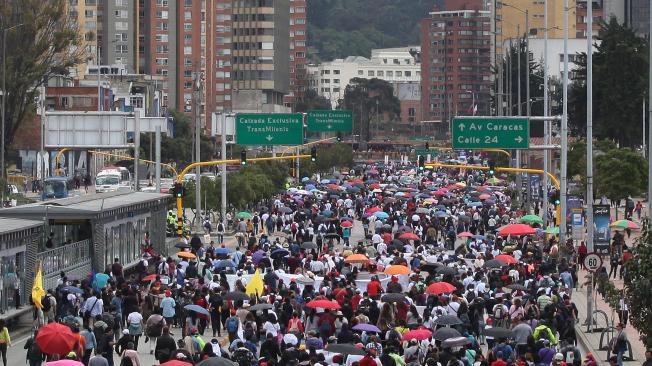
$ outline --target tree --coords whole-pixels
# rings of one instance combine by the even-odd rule
[[[307,112],[311,110],[328,110],[332,109],[331,103],[328,99],[324,97],[319,95],[315,89],[310,89],[306,91],[303,99],[296,102],[295,108],[295,112]]]
[[[644,157],[640,154],[628,148],[616,148],[600,154],[595,159],[595,186],[596,196],[598,197],[603,195],[612,200],[618,200],[626,198],[630,196],[635,197],[644,192],[647,188],[647,163]]]
[[[367,142],[371,139],[371,133],[370,124],[372,117],[390,121],[395,120],[400,113],[400,102],[394,94],[392,85],[386,81],[375,78],[371,79],[353,78],[346,87],[342,107],[345,109],[353,111],[353,120],[357,121],[358,131],[360,135],[360,141]]]
[[[637,36],[633,29],[626,25],[619,24],[615,18],[611,18],[608,23],[604,23],[598,35],[600,43],[596,43],[593,58],[593,115],[594,137],[601,139],[612,139],[621,146],[634,147],[640,145],[641,137],[642,103],[647,91],[648,55],[647,43],[644,38]],[[578,57],[576,70],[577,76],[569,91],[569,126],[571,131],[586,134],[586,53]]]
[[[629,306],[630,314],[636,314],[630,317],[632,325],[638,330],[641,335],[641,339],[647,348],[652,347],[652,297],[648,295],[652,293],[652,237],[650,231],[650,222],[647,218],[643,223],[641,236],[636,241],[636,245],[632,246],[633,258],[625,263],[624,294],[626,302]]]
[[[67,69],[81,62],[85,51],[81,45],[81,34],[66,5],[66,0],[21,0],[0,2],[0,16],[2,20],[2,29],[12,29],[7,31],[6,58],[6,87],[7,93],[5,107],[5,148],[9,146],[26,115],[34,110],[38,89],[51,75],[67,73]]]
[[[317,145],[317,161],[302,165],[300,172],[302,177],[309,177],[315,173],[330,173],[334,169],[348,167],[350,168],[353,164],[353,153],[351,145],[338,143],[326,145]],[[302,153],[309,153],[309,151],[305,151]]]

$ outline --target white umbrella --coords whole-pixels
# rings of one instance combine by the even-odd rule
[[[298,344],[298,340],[296,336],[295,335],[290,333],[286,333],[283,337],[284,342],[288,345],[296,345]]]

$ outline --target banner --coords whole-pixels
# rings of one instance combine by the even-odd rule
[[[611,236],[609,225],[610,223],[610,205],[593,205],[594,227],[594,251],[604,251],[608,250]]]
[[[39,265],[34,281],[32,289],[32,300],[38,309],[42,309],[43,307],[41,303],[42,298],[45,296],[45,291],[43,288],[43,282],[42,269]]]

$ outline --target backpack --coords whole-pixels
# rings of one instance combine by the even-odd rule
[[[42,311],[45,313],[50,311],[51,309],[51,300],[49,295],[45,295],[42,299],[41,301],[42,307]]]
[[[121,358],[120,366],[133,366],[133,364],[132,359],[123,355]]]
[[[227,320],[226,324],[226,328],[229,333],[236,333],[238,330],[238,319],[235,317],[231,317]]]
[[[498,304],[494,306],[493,313],[493,318],[496,320],[501,320],[505,317],[503,305],[502,304]]]
[[[293,319],[289,321],[291,324],[288,330],[289,333],[299,333],[300,331],[300,329],[298,325],[299,324],[299,320],[297,319]]]
[[[144,261],[142,260],[140,260],[137,265],[136,268],[136,272],[139,273],[145,273],[147,269],[145,266]]]
[[[244,335],[245,339],[252,339],[254,335],[254,328],[252,322],[246,322],[244,328]]]

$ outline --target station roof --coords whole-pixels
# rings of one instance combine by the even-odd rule
[[[138,205],[155,201],[165,201],[172,197],[168,194],[135,192],[113,192],[85,195],[62,199],[51,200],[0,210],[0,216],[5,217],[17,218],[50,219],[89,219],[97,217],[103,212],[119,209],[125,209],[136,208]]]
[[[0,217],[0,236],[11,233],[33,228],[38,227],[43,225],[42,221],[31,220],[15,218]]]

